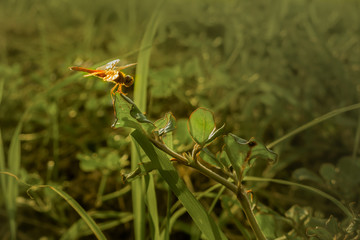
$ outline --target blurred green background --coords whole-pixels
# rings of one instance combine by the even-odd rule
[[[179,121],[180,126],[196,107],[206,107],[213,110],[218,124],[226,123],[226,130],[247,139],[253,136],[266,143],[274,141],[290,131],[330,111],[359,102],[360,90],[360,2],[356,0],[340,1],[280,0],[276,1],[210,0],[202,1],[177,0],[165,1],[161,9],[162,15],[152,48],[149,83],[147,116],[152,119],[160,118],[170,110]],[[125,194],[120,198],[99,205],[96,201],[101,178],[107,176],[105,194],[125,188],[117,172],[130,164],[128,130],[114,130],[110,127],[114,119],[109,89],[113,86],[94,78],[83,78],[81,74],[69,71],[68,66],[78,65],[92,67],[119,58],[125,64],[137,61],[141,40],[157,1],[134,0],[130,1],[38,0],[23,1],[1,0],[0,5],[0,85],[3,89],[0,113],[0,124],[5,153],[19,121],[23,118],[23,127],[21,135],[21,178],[31,184],[54,184],[60,186],[86,209],[123,211],[131,209],[131,194]],[[337,116],[300,134],[273,148],[280,156],[279,163],[271,168],[259,167],[253,175],[280,178],[294,181],[303,180],[331,194],[347,205],[353,202],[354,213],[360,210],[358,164],[359,113],[354,111]],[[59,239],[79,218],[65,202],[48,192],[37,193],[40,200],[31,200],[26,194],[26,187],[21,185],[17,216],[19,239]],[[308,193],[273,184],[253,186],[260,200],[273,210],[283,213],[293,205],[308,206],[322,218],[333,214],[342,220],[341,212],[323,199]],[[105,232],[109,239],[132,237],[132,222],[128,222]],[[202,189],[204,178],[195,174],[192,178],[196,189]],[[0,222],[7,222],[6,211],[1,207]],[[0,234],[9,237],[6,224],[0,227]],[[173,234],[186,235],[180,227]],[[132,87],[124,89],[132,98]],[[183,145],[177,145],[177,150],[189,149]],[[126,73],[134,75],[135,69],[127,69]],[[325,171],[336,172],[338,178],[334,183],[335,176]],[[230,226],[226,233],[236,231]]]

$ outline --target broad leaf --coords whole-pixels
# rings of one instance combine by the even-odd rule
[[[137,129],[143,129],[148,132],[154,129],[154,127],[151,121],[147,119],[145,115],[141,112],[131,99],[125,96],[124,94],[117,93],[113,96],[114,98],[114,107],[115,115],[116,119],[112,126],[112,127],[116,128],[123,127],[127,127]]]
[[[218,129],[214,128],[212,132],[210,134],[208,138],[205,143],[208,144],[209,144],[213,141],[218,137],[222,136],[224,132],[225,128],[225,124]]]
[[[251,160],[256,159],[263,159],[273,163],[277,160],[277,155],[273,152],[269,150],[266,146],[258,142],[253,138],[248,141],[237,136],[233,134],[229,134],[224,138],[225,142],[225,150],[234,169],[236,173],[239,180],[241,181],[250,167],[251,167]]]
[[[190,134],[195,142],[200,145],[203,146],[209,138],[211,134],[215,129],[215,123],[213,114],[210,110],[203,108],[197,108],[191,115],[188,122],[188,127]]]
[[[231,162],[226,152],[227,151],[221,151],[218,155],[217,157],[220,161],[223,166],[228,170],[230,170],[231,164]]]
[[[225,169],[225,165],[224,167],[221,162],[217,159],[215,155],[206,148],[204,148],[200,153],[200,155],[201,159],[202,159],[209,164],[216,166],[218,168]]]

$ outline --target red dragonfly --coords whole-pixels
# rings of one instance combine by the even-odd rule
[[[74,66],[69,68],[70,70],[86,72],[90,74],[84,75],[84,77],[86,77],[93,76],[101,78],[103,81],[110,82],[114,83],[115,85],[111,90],[111,95],[115,94],[115,89],[117,91],[116,92],[123,93],[122,90],[122,86],[129,87],[133,84],[134,80],[132,76],[124,74],[121,70],[136,65],[136,63],[129,64],[122,66],[118,66],[118,65],[120,61],[121,60],[117,59],[115,60],[110,62],[106,64],[95,69],[89,69],[87,68]]]

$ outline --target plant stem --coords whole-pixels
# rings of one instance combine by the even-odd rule
[[[149,139],[155,146],[161,150],[174,158],[179,162],[184,165],[189,166],[188,160],[183,156],[181,155],[169,148],[164,144],[150,137],[149,138]]]
[[[235,194],[240,203],[252,229],[253,229],[255,235],[258,240],[266,240],[266,238],[262,232],[253,212],[251,208],[251,205],[244,188],[240,181],[239,186],[237,186],[221,176],[209,169],[203,165],[198,161],[194,161],[189,164],[189,161],[183,156],[177,153],[168,147],[164,144],[156,140],[149,137],[149,139],[155,146],[169,155],[175,158],[180,163],[193,168],[205,175],[221,184],[227,188]],[[232,177],[232,174],[228,175]]]
[[[197,170],[203,174],[216,181],[224,186],[234,193],[236,194],[237,192],[237,186],[226,179],[222,177],[216,173],[211,170],[207,168],[199,162],[198,161],[194,163],[196,164],[192,164],[189,166]]]
[[[266,240],[266,238],[263,233],[258,223],[252,210],[251,205],[246,193],[245,189],[244,189],[242,184],[238,187],[237,198],[241,204],[242,207],[248,220],[250,225],[253,230],[255,235],[258,240]]]

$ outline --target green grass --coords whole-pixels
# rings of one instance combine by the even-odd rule
[[[137,61],[137,67],[123,71],[135,77],[135,85],[124,90],[150,120],[157,120],[170,111],[176,117],[177,129],[166,144],[179,153],[191,152],[192,140],[187,131],[187,120],[192,112],[200,106],[214,111],[216,127],[225,123],[224,130],[246,139],[253,137],[271,147],[279,156],[278,163],[270,166],[258,160],[248,173],[254,181],[245,181],[246,186],[253,191],[255,215],[271,238],[287,236],[291,239],[304,237],[316,228],[340,238],[353,238],[350,233],[330,227],[337,225],[344,229],[358,226],[355,218],[349,220],[350,212],[359,213],[359,155],[360,123],[358,114],[360,67],[360,43],[358,14],[360,7],[358,1],[276,1],[196,1],[115,1],[107,0],[90,4],[82,0],[70,1],[17,1],[5,0],[0,3],[0,160],[0,171],[15,175],[32,186],[50,184],[74,201],[83,209],[83,216],[90,216],[107,239],[152,239],[197,238],[206,233],[210,239],[222,231],[228,239],[250,239],[254,237],[236,199],[226,191],[219,194],[211,190],[215,183],[193,170],[176,168],[186,185],[181,185],[187,198],[169,187],[164,172],[154,171],[129,184],[122,181],[121,175],[135,169],[141,161],[149,161],[144,152],[135,146],[129,128],[111,129],[114,118],[110,90],[112,86],[94,78],[83,78],[82,74],[69,71],[68,66],[79,65],[91,67],[119,58],[125,64]],[[0,210],[0,235],[7,239],[21,239],[25,236],[54,238],[88,236],[93,233],[71,205],[47,188],[33,193],[33,200],[26,193],[28,188],[9,175],[0,174],[1,187]],[[212,160],[221,155],[222,138],[207,148]],[[189,195],[190,191],[205,195],[199,201]],[[205,216],[209,221],[210,227],[199,220]],[[328,207],[329,201],[335,203],[334,207]]]

